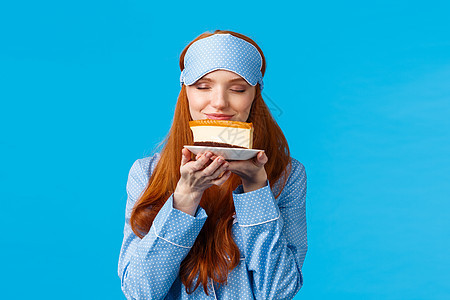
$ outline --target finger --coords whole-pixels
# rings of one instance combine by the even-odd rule
[[[259,152],[261,153],[260,157],[260,161],[261,161],[263,165],[267,163],[268,162],[268,158],[264,151]]]
[[[264,151],[259,151],[255,159],[254,160],[257,165],[258,166],[262,166],[267,163],[268,159]]]
[[[220,157],[216,157],[216,159],[207,167],[203,170],[203,172],[205,176],[209,176],[213,175],[213,174],[222,164],[226,163],[224,159],[223,158],[219,156]]]
[[[197,159],[194,165],[193,170],[196,171],[203,169],[209,160],[209,156],[208,153],[205,153],[200,156],[198,160]]]
[[[207,151],[204,153],[210,153],[211,156],[210,159],[213,160],[219,155],[214,154],[213,152]]]
[[[201,155],[203,155],[202,151],[201,153],[200,151],[196,156],[196,160],[198,160]]]
[[[202,153],[204,152],[199,152],[196,157],[196,161],[201,155],[203,155],[211,152],[206,151],[208,152],[206,152]],[[209,154],[209,155],[213,155],[211,154],[213,153]]]
[[[188,149],[184,148],[182,150],[182,157],[181,166],[183,166],[188,162],[190,161],[190,151]]]
[[[227,170],[221,177],[217,179],[212,181],[213,184],[219,186],[220,186],[227,181],[227,180],[230,176],[231,175],[231,171]]]
[[[228,170],[229,165],[225,160],[214,172],[211,176],[212,178],[216,179],[220,177],[221,175],[223,176],[222,172],[223,173]]]

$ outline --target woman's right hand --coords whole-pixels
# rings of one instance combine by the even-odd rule
[[[174,207],[193,215],[201,199],[203,192],[210,187],[214,185],[222,185],[229,177],[231,172],[227,170],[228,164],[223,157],[218,156],[210,163],[210,159],[213,155],[210,151],[197,155],[196,160],[191,160],[191,155],[189,150],[183,147],[182,152],[182,159],[180,169],[181,176],[174,193]]]

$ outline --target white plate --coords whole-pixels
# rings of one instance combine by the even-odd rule
[[[196,155],[201,152],[202,154],[206,151],[210,151],[216,155],[219,156],[219,155],[223,157],[227,160],[246,160],[255,157],[259,151],[263,151],[265,150],[254,149],[232,148],[218,147],[198,146],[188,145],[183,146],[188,149]]]

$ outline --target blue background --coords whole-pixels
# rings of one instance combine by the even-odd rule
[[[309,250],[303,267],[304,285],[295,299],[450,299],[449,257],[450,83],[450,5],[448,1],[362,1],[254,2],[232,1],[223,2],[77,1],[3,1],[0,5],[0,157],[1,211],[0,215],[2,268],[0,278],[3,299],[123,299],[117,267],[123,231],[128,171],[135,160],[150,154],[169,131],[179,90],[179,56],[184,47],[199,34],[217,29],[237,31],[253,38],[264,51],[268,64],[263,95],[289,142],[292,155],[305,165],[308,179],[307,212]]]

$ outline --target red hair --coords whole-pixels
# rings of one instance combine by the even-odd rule
[[[179,275],[187,293],[192,293],[201,283],[207,295],[208,277],[220,284],[226,284],[228,273],[237,266],[240,260],[240,251],[232,237],[232,231],[233,215],[235,211],[232,193],[242,182],[239,176],[232,173],[226,182],[220,186],[213,186],[204,191],[199,205],[206,211],[208,217],[192,248],[180,265]],[[183,145],[193,145],[193,137],[188,122],[192,120],[189,109],[185,86],[183,85],[179,94],[170,131],[162,143],[163,147],[160,159],[151,176],[145,190],[135,204],[132,211],[130,222],[133,232],[142,239],[148,232],[154,219],[163,205],[174,191],[181,176],[180,169]],[[253,149],[264,149],[269,161],[264,165],[271,187],[283,175],[283,179],[279,193],[274,197],[278,198],[286,183],[291,168],[290,159],[290,154],[286,138],[271,114],[261,95],[259,84],[256,85],[256,93],[247,122],[252,122],[254,127],[254,134]],[[255,46],[263,57],[262,72],[264,76],[266,65],[264,55],[256,43],[248,37],[231,31],[217,30],[213,33],[206,32],[200,35],[187,45],[180,55],[180,69],[183,70],[185,53],[191,44],[198,40],[212,35],[216,33],[229,33],[247,41]],[[198,279],[194,286],[193,282],[198,274]],[[194,154],[190,159],[195,159]]]

